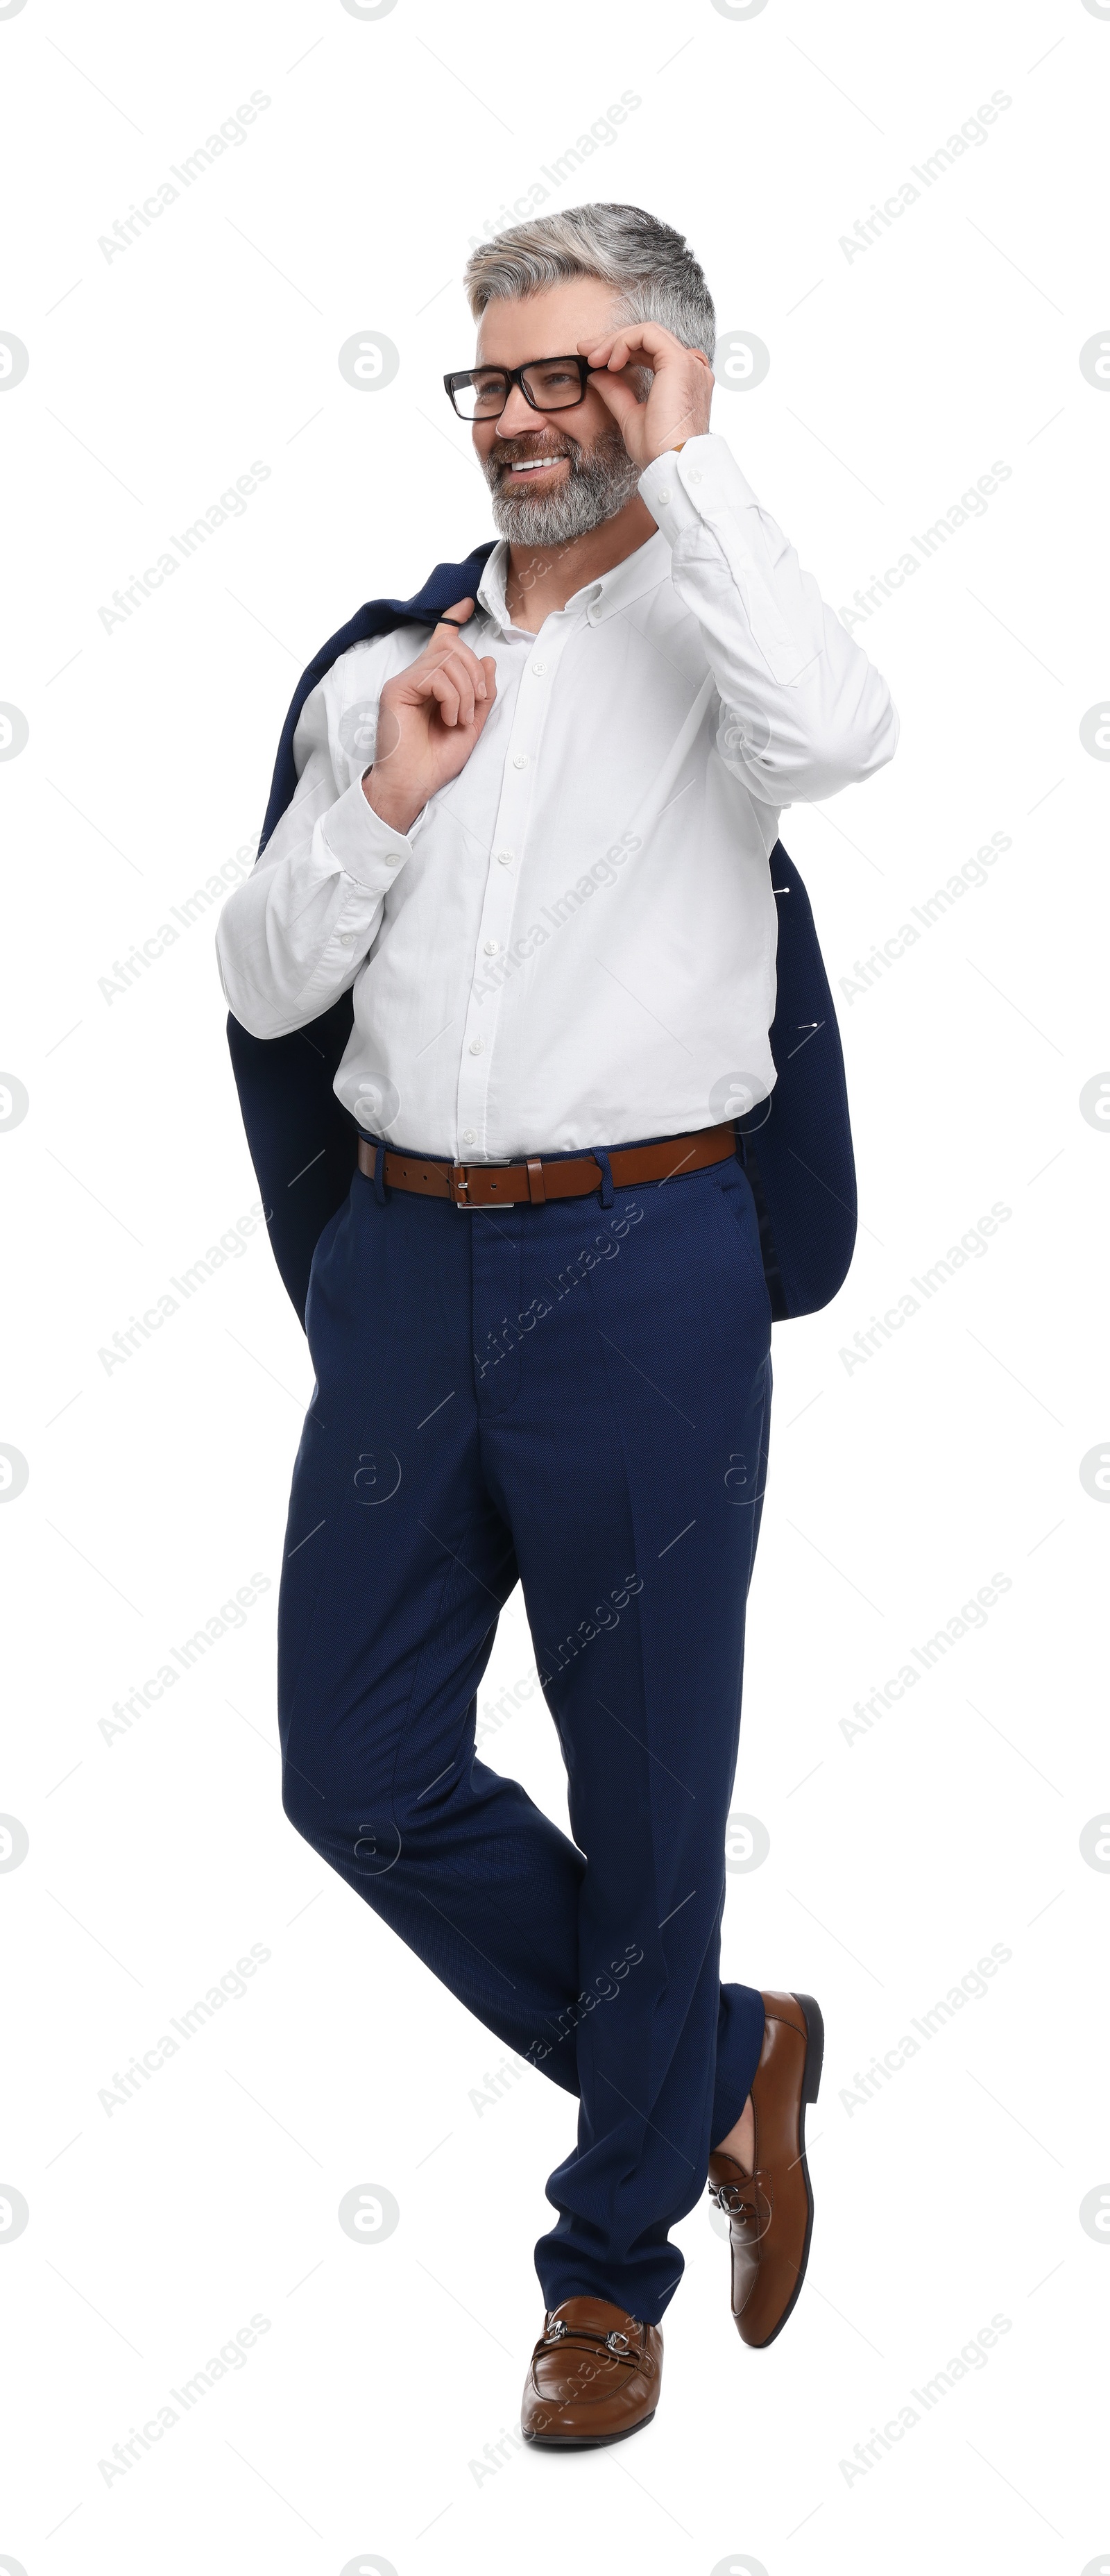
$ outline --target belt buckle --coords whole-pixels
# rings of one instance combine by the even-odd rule
[[[448,1181],[450,1197],[457,1209],[464,1210],[472,1206],[469,1197],[469,1166],[454,1162],[448,1169]]]

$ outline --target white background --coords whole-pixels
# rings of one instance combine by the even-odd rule
[[[2,1807],[30,1836],[26,1859],[0,1876],[6,1947],[2,2180],[24,2196],[29,2224],[0,2234],[8,2378],[0,2566],[45,2571],[565,2570],[978,2571],[1070,2576],[1110,2561],[1090,2373],[1110,2246],[1078,2213],[1110,2173],[1101,2109],[1107,1877],[1078,1847],[1109,1796],[1095,1643],[1081,1646],[1110,1527],[1079,1466],[1109,1435],[1097,1215],[1110,1143],[1078,1098],[1105,1066],[1105,766],[1080,743],[1107,680],[1100,518],[1110,401],[1080,372],[1079,349],[1110,325],[1094,174],[1104,158],[1110,13],[1076,0],[942,0],[925,12],[773,0],[749,22],[709,3],[495,8],[406,0],[365,24],[333,0],[159,10],[11,0],[0,12],[6,262],[0,325],[30,351],[25,379],[0,394],[7,604],[0,696],[28,719],[27,748],[0,767],[6,917],[3,1061],[31,1105],[0,1139],[6,1214],[3,1440],[29,1462],[29,1483],[0,1513],[8,1596]],[[531,2072],[481,2102],[502,2052],[284,1822],[275,1749],[273,1625],[289,1475],[311,1377],[302,1336],[261,1235],[113,1369],[97,1354],[255,1200],[224,1040],[209,916],[112,998],[101,980],[259,830],[280,723],[299,668],[365,596],[401,591],[490,534],[486,492],[438,379],[473,353],[459,276],[468,247],[536,184],[549,210],[593,195],[639,202],[686,230],[709,275],[721,329],[756,332],[772,359],[756,391],[717,390],[713,423],[838,607],[1003,459],[1012,475],[859,630],[902,711],[898,758],[872,784],[782,822],[811,890],[848,1055],[863,1221],[849,1284],[827,1312],[776,1329],[772,1469],[753,1595],[737,1807],[767,1825],[769,1858],[729,1878],[725,1973],[821,1996],[829,2041],[812,2149],[818,2220],[804,2301],[766,2356],[741,2347],[728,2313],[727,2255],[702,2206],[686,2221],[657,2422],[624,2449],[540,2460],[507,2442],[541,2309],[530,2249],[551,2218],[542,2179],[569,2147],[571,2105]],[[272,1588],[161,1704],[108,1741],[99,1722],[257,1570]],[[849,1739],[840,1722],[998,1570],[1012,1589],[901,1704]],[[108,631],[96,612],[259,458],[271,478],[163,587]],[[248,133],[116,258],[97,242],[255,89],[270,99]],[[97,2097],[254,1943],[271,1953],[249,1986],[119,2108]],[[98,2466],[256,2312],[270,2323],[249,2356],[118,2477]],[[842,237],[998,89],[1012,104],[869,248],[849,260]],[[1013,846],[915,946],[854,995],[840,983],[996,831]],[[995,1944],[1012,1953],[988,1988],[859,2105],[840,2096]],[[997,1201],[1010,1218],[865,1364],[840,1353]],[[483,1750],[565,1817],[554,1731],[534,1696]],[[1010,2331],[863,2473],[853,2453],[997,2313]],[[396,381],[368,396],[342,381],[337,350],[365,330],[400,350]],[[355,2243],[336,2221],[343,2193],[376,2182],[400,2207],[389,2241]],[[640,103],[559,193],[540,174],[626,90]],[[519,1595],[503,1619],[482,1703],[532,1669]]]

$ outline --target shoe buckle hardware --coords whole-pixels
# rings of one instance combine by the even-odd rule
[[[725,2183],[717,2186],[710,2184],[710,2195],[724,2214],[746,2226],[750,2220],[759,2218],[757,2207],[751,2195],[745,2197],[741,2185]]]
[[[546,2343],[561,2340],[568,2331],[565,2319],[555,2318],[546,2329],[544,2339]]]
[[[630,2339],[622,2330],[611,2330],[605,2337],[607,2348],[615,2353],[626,2352],[630,2349]]]

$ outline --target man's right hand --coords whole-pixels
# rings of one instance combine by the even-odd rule
[[[363,791],[373,810],[398,833],[406,833],[431,796],[462,770],[484,728],[496,694],[496,666],[493,656],[477,658],[450,624],[438,624],[420,658],[384,684],[380,697],[375,760],[362,779]],[[475,601],[464,597],[449,610],[449,617],[464,623],[473,613]]]

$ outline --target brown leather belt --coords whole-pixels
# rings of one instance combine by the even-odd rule
[[[464,1164],[384,1150],[382,1177],[387,1187],[445,1199],[460,1208],[483,1208],[514,1203],[543,1204],[550,1200],[589,1195],[602,1188],[604,1168],[588,1153],[555,1160],[536,1158],[509,1164]],[[640,1146],[613,1149],[607,1158],[614,1187],[638,1186],[690,1174],[730,1158],[735,1153],[735,1133],[731,1120],[706,1129]],[[373,1179],[377,1150],[360,1136],[358,1146],[359,1170]]]

